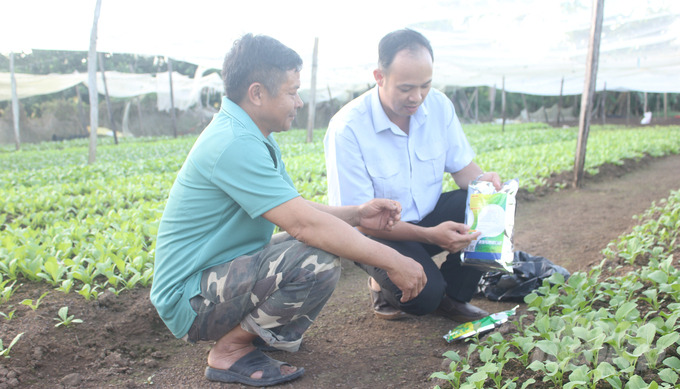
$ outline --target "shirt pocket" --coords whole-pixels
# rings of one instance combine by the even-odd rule
[[[393,161],[367,161],[367,170],[371,178],[373,185],[375,198],[382,198],[393,199],[397,195],[397,191],[399,172],[399,165]]]
[[[418,172],[423,175],[421,180],[428,185],[436,184],[442,181],[444,173],[446,156],[446,148],[442,141],[437,141],[427,145],[417,148],[415,153],[418,159],[419,165]]]

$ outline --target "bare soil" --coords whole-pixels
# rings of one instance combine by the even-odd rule
[[[203,376],[209,345],[189,345],[173,337],[160,320],[149,300],[148,289],[140,288],[114,295],[109,293],[100,296],[99,301],[88,301],[73,292],[67,295],[53,290],[46,284],[24,282],[9,302],[0,307],[3,313],[15,310],[12,320],[0,319],[0,336],[6,348],[17,333],[25,333],[10,352],[11,358],[0,360],[0,388],[54,388],[67,387],[90,388],[138,388],[147,386],[159,388],[239,388],[244,386],[208,382]],[[306,373],[299,379],[279,387],[288,388],[432,388],[435,383],[427,380],[432,372],[445,370],[447,366],[441,354],[450,349],[463,350],[465,343],[445,343],[443,335],[458,324],[445,318],[431,315],[390,322],[377,319],[371,313],[365,273],[349,262],[343,260],[343,273],[335,293],[306,335],[299,353],[271,352],[271,356],[306,368]],[[588,178],[581,189],[568,188],[557,191],[555,185],[569,180],[570,174],[551,178],[549,187],[519,195],[515,232],[515,249],[543,256],[573,272],[586,269],[601,259],[600,250],[617,237],[630,230],[635,223],[632,216],[643,212],[654,201],[667,197],[670,190],[680,189],[680,155],[654,159],[648,157],[619,166],[603,166],[597,176]],[[55,327],[58,310],[63,306],[84,323]],[[493,313],[511,308],[515,304],[493,302],[477,297],[473,303]],[[35,311],[20,302],[26,299],[36,300],[45,290],[50,292]]]

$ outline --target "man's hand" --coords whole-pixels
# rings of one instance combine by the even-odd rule
[[[478,238],[481,234],[481,232],[476,232],[472,234],[469,234],[469,226],[451,221],[446,221],[436,226],[429,228],[430,235],[428,240],[432,243],[451,253],[459,251],[468,246],[473,240]]]
[[[421,265],[413,259],[400,255],[401,259],[399,263],[395,263],[391,270],[387,270],[387,274],[390,279],[402,292],[401,302],[404,303],[416,297],[422,290],[427,282],[427,278]]]
[[[501,180],[499,175],[495,172],[485,172],[479,179],[479,181],[484,181],[491,182],[494,186],[497,192],[501,190]]]
[[[356,225],[367,229],[391,231],[395,224],[400,220],[401,215],[401,206],[399,202],[385,199],[373,199],[359,206],[358,205],[357,214],[358,220]]]

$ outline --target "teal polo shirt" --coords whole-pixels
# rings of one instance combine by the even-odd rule
[[[179,172],[170,192],[158,231],[156,247],[154,277],[150,298],[162,319],[174,335],[179,338],[187,333],[196,316],[188,301],[200,293],[200,281],[203,270],[232,260],[242,255],[250,255],[262,249],[270,240],[275,226],[260,215],[298,196],[293,183],[286,172],[279,148],[272,136],[265,137],[245,111],[225,97],[219,112],[198,138]]]

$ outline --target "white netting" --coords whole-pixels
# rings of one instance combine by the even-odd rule
[[[328,88],[333,96],[366,90],[366,86],[374,82],[372,73],[377,61],[377,45],[383,35],[398,28],[411,27],[423,32],[432,42],[435,56],[434,85],[440,89],[447,85],[468,86],[500,86],[504,77],[507,91],[543,95],[559,95],[562,77],[564,81],[563,95],[582,94],[591,15],[590,1],[498,0],[413,1],[393,0],[388,7],[380,1],[347,0],[339,7],[312,0],[302,0],[292,5],[280,1],[226,2],[219,0],[204,0],[190,7],[133,0],[119,0],[103,4],[99,26],[98,51],[165,56],[219,69],[234,39],[246,32],[263,33],[273,36],[297,51],[305,62],[301,78],[303,91],[310,86],[312,51],[315,37],[319,37],[317,101],[321,101]],[[608,0],[605,4],[597,90],[602,90],[606,81],[608,91],[633,90],[653,92],[680,92],[680,3],[676,0]],[[90,0],[64,0],[57,2],[40,2],[25,0],[12,2],[2,11],[9,16],[0,25],[0,52],[32,48],[41,49],[88,50],[94,3]],[[194,89],[187,86],[186,93],[194,93]]]

